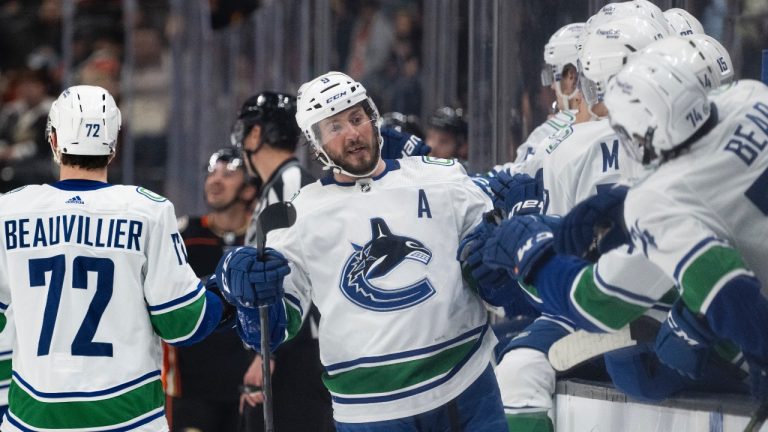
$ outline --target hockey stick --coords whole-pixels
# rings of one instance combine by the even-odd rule
[[[292,226],[296,219],[296,210],[290,202],[277,202],[266,207],[258,217],[256,225],[256,243],[260,260],[263,259],[267,233],[275,229],[286,228]],[[270,355],[268,305],[260,305],[259,309],[261,332],[261,346],[264,402],[263,410],[264,414],[265,432],[274,432],[272,389],[272,381],[270,367]]]
[[[752,415],[749,422],[745,428],[743,432],[758,432],[768,417],[768,401],[763,401]]]
[[[549,349],[548,356],[550,363],[556,371],[566,371],[578,365],[608,352],[637,345],[643,343],[654,341],[661,324],[655,319],[646,316],[642,316],[616,332],[608,333],[591,333],[584,330],[578,330],[556,341]]]

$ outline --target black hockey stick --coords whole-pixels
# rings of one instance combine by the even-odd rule
[[[290,202],[277,202],[266,207],[258,217],[256,227],[256,243],[260,260],[263,259],[267,233],[273,230],[292,226],[296,219],[296,209]],[[274,432],[272,388],[270,365],[270,355],[268,305],[260,305],[259,309],[261,332],[261,345],[263,384],[265,432]]]
[[[745,428],[743,432],[758,432],[768,417],[768,401],[763,401],[752,415],[749,422]]]

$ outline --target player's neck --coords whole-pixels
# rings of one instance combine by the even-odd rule
[[[371,178],[376,177],[383,173],[386,168],[386,164],[383,159],[380,158],[374,171],[368,176],[365,178]],[[353,177],[339,173],[335,173],[334,176],[335,181],[342,183],[351,183],[356,181],[360,179],[359,177]]]
[[[103,182],[107,182],[107,169],[103,168],[90,170],[68,165],[60,165],[60,173],[59,180],[89,180]]]
[[[251,216],[251,212],[244,203],[238,202],[223,210],[217,210],[212,212],[207,215],[209,226],[212,231],[218,235],[227,232],[232,232],[239,235],[244,234],[248,226]]]
[[[263,182],[267,182],[271,177],[280,165],[290,158],[294,157],[294,153],[284,150],[271,148],[265,146],[254,159],[254,165],[259,176]]]

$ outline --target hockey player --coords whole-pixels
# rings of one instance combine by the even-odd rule
[[[584,27],[584,23],[573,23],[562,27],[553,34],[544,48],[544,56],[545,65],[542,71],[542,85],[551,87],[555,91],[556,99],[557,113],[533,130],[528,136],[525,142],[517,148],[517,155],[514,162],[520,163],[531,157],[535,152],[538,145],[544,139],[576,121],[580,99],[577,86],[578,71],[577,67],[576,42]]]
[[[9,393],[9,408],[2,430],[130,430],[167,431],[160,374],[160,345],[158,336],[175,345],[191,344],[207,336],[224,319],[222,302],[216,294],[206,290],[187,263],[185,249],[178,232],[173,206],[167,199],[141,187],[106,184],[108,163],[114,158],[121,115],[110,93],[97,86],[77,86],[66,89],[51,107],[47,133],[54,156],[60,167],[60,181],[50,185],[28,185],[0,197],[0,301],[3,311],[12,306],[16,319],[17,342],[14,349],[13,376]],[[235,298],[242,294],[233,290],[227,294]]]
[[[437,109],[428,119],[426,130],[425,142],[431,149],[430,155],[434,157],[451,159],[455,158],[461,161],[466,161],[468,156],[468,127],[461,108],[457,108],[445,106]]]
[[[200,343],[187,347],[174,347],[164,343],[164,374],[167,394],[169,398],[170,423],[173,430],[195,429],[204,432],[223,430],[233,431],[237,429],[239,416],[238,409],[241,397],[238,387],[242,384],[244,375],[253,359],[253,351],[246,350],[237,334],[232,331],[215,332]],[[179,230],[185,245],[189,264],[200,278],[213,274],[218,261],[225,252],[243,244],[257,189],[247,175],[239,152],[230,147],[220,149],[212,154],[205,170],[206,178],[204,186],[205,201],[210,211],[201,217],[179,217]]]
[[[663,35],[663,30],[653,20],[632,17],[618,19],[596,26],[592,32],[582,39],[580,87],[588,107],[587,112],[604,118],[566,127],[545,141],[541,147],[541,161],[543,165],[544,213],[550,215],[564,215],[581,200],[616,182],[638,176],[642,168],[619,146],[618,138],[604,117],[607,113],[601,100],[602,92],[609,77],[617,72],[627,57]],[[514,339],[505,349],[496,371],[510,430],[553,431],[553,425],[547,413],[552,407],[552,395],[555,389],[555,373],[545,356],[551,344],[574,330],[574,323],[555,309],[543,309],[537,292],[533,289],[526,292],[544,313],[523,332],[524,336]],[[471,261],[480,261],[495,268],[511,268],[511,261],[495,256],[490,252],[481,260],[476,257]],[[655,279],[664,278],[662,273],[658,271],[637,283],[648,282],[653,288],[658,287]],[[479,279],[490,270],[478,266],[473,274]],[[663,289],[668,290],[672,284],[666,280]],[[613,272],[608,280],[621,276]],[[512,242],[507,237],[497,241]],[[487,237],[502,236],[501,232]],[[511,204],[511,199],[505,198],[506,204]]]
[[[486,311],[480,299],[462,280],[459,264],[453,257],[459,242],[479,221],[482,213],[490,208],[490,201],[472,182],[455,160],[418,157],[390,160],[380,159],[379,115],[364,87],[340,72],[330,72],[302,85],[299,91],[297,121],[329,175],[303,189],[292,201],[297,210],[297,222],[290,228],[268,234],[263,277],[254,280],[255,302],[265,304],[278,299],[270,308],[273,347],[292,335],[313,300],[322,314],[319,330],[324,383],[332,394],[337,431],[462,430],[506,431],[503,412],[490,361],[495,338],[488,330]],[[243,248],[220,262],[219,279],[228,284],[243,284],[239,270],[260,265],[253,248]],[[284,283],[285,297],[281,296],[283,279],[290,261],[290,272]]]
[[[763,220],[768,212],[768,202],[765,195],[768,164],[768,157],[763,151],[768,140],[768,89],[761,82],[742,80],[707,98],[696,77],[685,69],[649,56],[637,60],[620,73],[609,87],[605,100],[611,110],[611,124],[643,162],[658,167],[648,179],[630,189],[624,204],[624,218],[635,246],[677,283],[685,306],[669,324],[672,332],[684,332],[687,343],[667,351],[659,339],[659,355],[670,364],[676,365],[686,353],[680,346],[692,351],[704,350],[720,339],[732,340],[740,347],[750,365],[754,396],[764,401],[768,396],[766,373],[768,362],[768,302],[761,291],[768,281],[765,264],[768,254],[764,240],[768,234]]]
[[[315,181],[314,177],[300,165],[295,156],[300,131],[295,121],[296,107],[296,97],[290,94],[265,91],[248,98],[241,107],[231,138],[233,144],[240,151],[250,174],[259,178],[261,183],[260,196],[246,236],[246,245],[255,245],[256,221],[264,208],[273,203],[289,200],[304,186]],[[320,379],[321,366],[316,330],[320,318],[314,306],[307,309],[309,316],[292,340],[280,347],[275,357],[273,383],[275,427],[279,430],[324,430],[332,428],[330,397]],[[263,422],[263,411],[260,405],[263,401],[263,394],[259,391],[244,393],[245,400],[253,409],[247,409],[245,415],[249,430],[257,430]],[[262,385],[262,359],[258,354],[244,378],[244,384],[257,387]]]
[[[517,219],[505,224],[496,239],[489,242],[488,260],[507,261],[506,266],[514,269],[517,277],[526,283],[525,289],[552,313],[569,317],[581,327],[596,331],[615,330],[637,317],[654,304],[672,283],[668,278],[649,277],[659,272],[658,267],[647,264],[643,256],[624,248],[602,255],[596,266],[577,258],[553,258],[551,229],[541,222]],[[706,374],[687,374],[697,378],[707,378],[706,382],[693,382],[658,366],[647,380],[628,379],[627,371],[632,362],[630,357],[619,357],[618,353],[606,361],[609,371],[617,386],[632,393],[634,397],[655,398],[664,397],[682,389],[700,386],[726,388],[733,391],[739,388],[738,371],[728,365],[717,369],[708,368]],[[693,72],[702,91],[705,83],[720,84],[718,64],[721,58],[707,58],[698,47],[687,40],[672,41],[664,40],[648,46],[643,52],[680,65]],[[585,203],[580,204],[565,218],[564,225],[568,224],[575,212],[582,215],[601,212],[610,207],[611,201],[622,201],[621,189],[612,189],[605,193],[599,193]],[[594,237],[593,228],[599,224],[595,223],[582,230],[560,230],[559,237],[564,232],[572,237],[559,240],[565,244],[579,243],[582,248],[570,250],[582,256]],[[654,361],[650,353],[640,352],[646,364]],[[525,253],[520,252],[515,258],[515,249],[525,247]],[[603,252],[611,247],[605,241]],[[655,278],[656,283],[648,283]]]

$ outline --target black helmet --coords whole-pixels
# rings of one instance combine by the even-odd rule
[[[296,147],[300,132],[295,120],[296,110],[296,99],[294,95],[266,91],[250,97],[242,105],[238,113],[237,119],[232,129],[231,138],[232,145],[238,148],[242,148],[243,141],[254,125],[259,124],[262,128],[263,141],[274,147],[293,151]]]
[[[468,129],[467,124],[463,117],[463,110],[460,108],[453,108],[445,105],[444,107],[438,108],[429,119],[428,123],[428,127],[443,130],[455,136],[466,137]]]
[[[389,112],[382,115],[382,122],[381,126],[391,128],[403,133],[407,133],[419,137],[424,137],[418,116],[414,115],[405,115],[399,112]]]
[[[222,162],[226,163],[229,170],[234,171],[239,169],[244,170],[243,160],[239,151],[231,147],[225,147],[217,150],[210,156],[208,163],[206,167],[207,172],[212,173],[215,169],[218,162]]]

